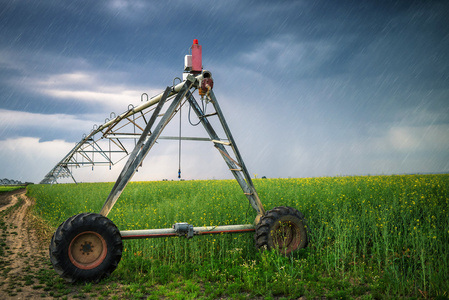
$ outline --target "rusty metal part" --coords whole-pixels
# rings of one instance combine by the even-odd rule
[[[107,246],[106,242],[103,237],[99,234],[95,232],[91,231],[87,231],[79,234],[71,241],[68,252],[70,261],[77,267],[80,269],[87,270],[92,269],[96,267],[102,263],[105,258],[107,254]]]

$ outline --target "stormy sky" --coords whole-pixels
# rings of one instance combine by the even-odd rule
[[[449,7],[448,1],[126,1],[14,1],[0,0],[0,178],[39,182],[95,124],[102,124],[111,112],[122,113],[130,104],[139,105],[141,93],[157,94],[173,83],[173,79],[182,75],[184,58],[195,38],[203,46],[203,67],[213,73],[215,92],[247,166],[253,176],[275,178],[449,172]],[[223,179],[232,177],[217,151],[208,143],[185,142],[182,153],[183,177],[187,179]],[[178,150],[176,142],[160,142],[133,180],[177,179]],[[112,169],[74,170],[74,176],[80,181],[114,181],[122,167],[118,165]]]

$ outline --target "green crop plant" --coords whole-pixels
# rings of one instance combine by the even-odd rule
[[[0,193],[12,191],[26,187],[24,186],[0,186]]]
[[[217,297],[246,295],[270,297],[282,295],[288,298],[326,296],[332,298],[367,297],[378,298],[449,297],[449,217],[449,174],[432,175],[362,176],[289,179],[259,179],[253,180],[266,210],[282,205],[294,207],[305,214],[310,239],[308,247],[288,257],[281,256],[274,252],[258,252],[254,246],[253,234],[198,236],[188,239],[178,237],[140,240],[125,240],[122,259],[112,278],[116,280],[140,282],[149,296],[153,295],[150,286],[161,292],[160,287],[175,282],[182,282],[180,293],[190,291],[196,293],[203,288],[213,290]],[[227,180],[207,180],[203,181],[189,181],[133,182],[128,185],[108,217],[122,230],[166,228],[177,222],[187,222],[196,226],[210,226],[253,223],[255,214],[236,182]],[[56,185],[28,185],[28,195],[36,199],[35,212],[55,227],[69,217],[82,212],[98,212],[112,187],[112,182]]]

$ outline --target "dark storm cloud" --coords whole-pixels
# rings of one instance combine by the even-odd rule
[[[275,177],[350,174],[449,171],[449,137],[445,133],[449,126],[449,22],[446,16],[449,6],[446,1],[183,1],[10,1],[0,0],[0,116],[0,141],[6,146],[8,139],[23,139],[15,144],[26,145],[24,137],[34,137],[33,145],[50,147],[53,139],[60,139],[72,144],[95,123],[101,122],[111,111],[122,112],[129,103],[139,102],[141,92],[157,93],[182,73],[183,55],[188,53],[193,38],[198,38],[203,47],[203,66],[213,72],[216,83],[215,89],[242,145],[250,153],[249,164],[259,169],[257,173]],[[58,149],[63,149],[62,141],[57,141]]]

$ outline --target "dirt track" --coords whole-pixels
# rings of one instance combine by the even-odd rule
[[[124,299],[122,285],[106,281],[95,284],[95,290],[91,284],[85,283],[69,284],[57,275],[52,266],[48,254],[48,246],[50,242],[51,236],[55,229],[50,227],[32,213],[30,208],[34,205],[34,201],[25,195],[26,190],[23,189],[0,194],[0,300],[17,299],[93,299],[99,297],[103,299]]]
[[[30,224],[32,218],[28,213],[33,201],[25,196],[26,190],[21,189],[11,192],[4,193],[0,195],[0,271],[2,276],[0,276],[0,299],[54,299],[43,293],[43,286],[38,281],[38,274],[45,270],[49,271],[52,267],[48,264],[48,260],[44,243],[40,243],[35,230]]]

